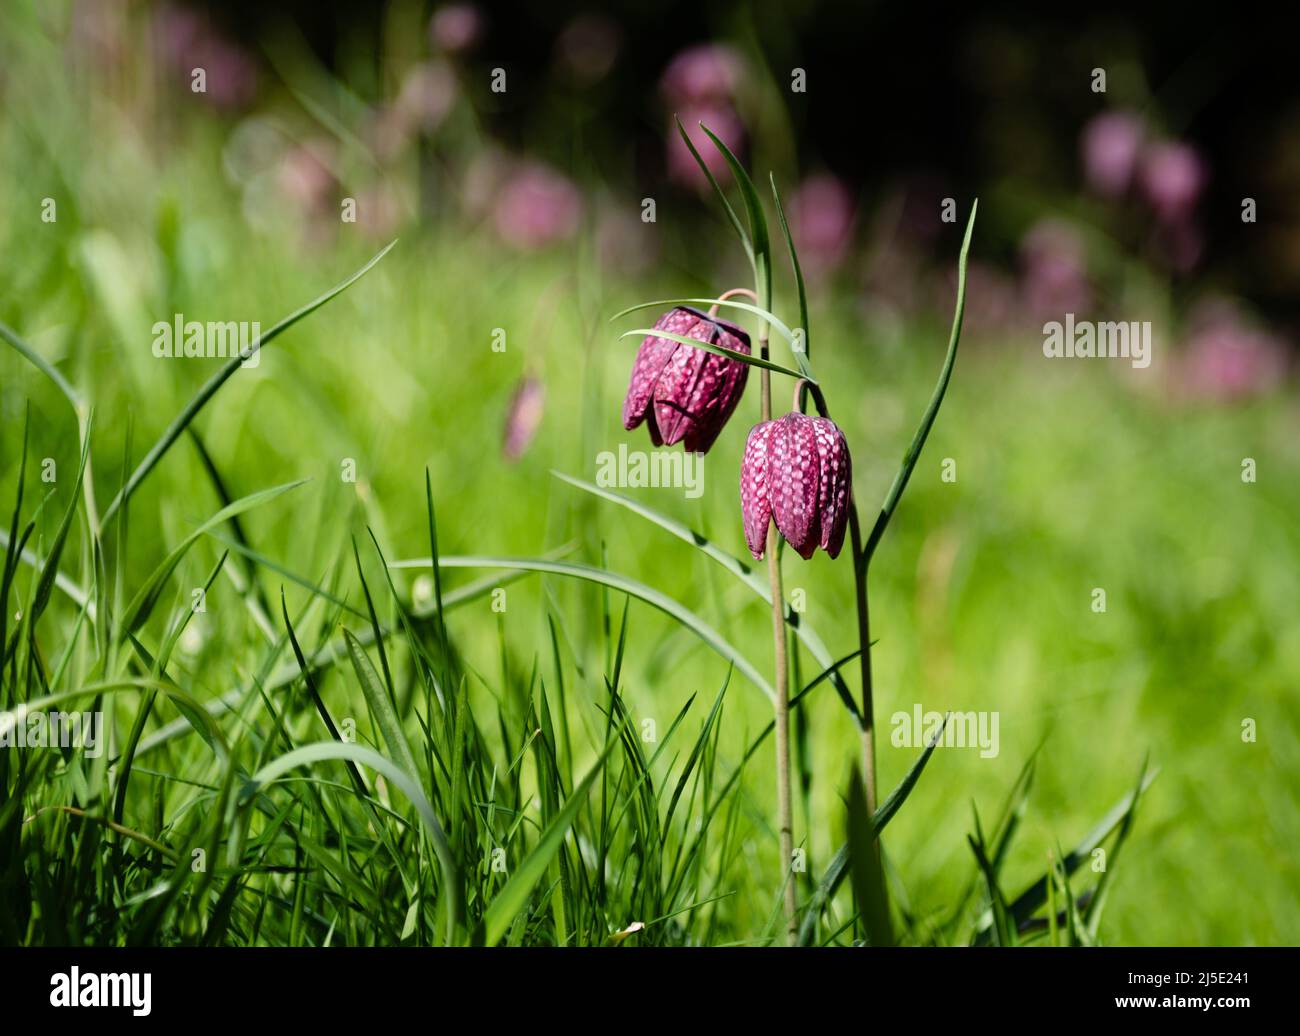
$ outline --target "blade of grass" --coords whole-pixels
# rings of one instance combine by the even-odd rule
[[[938,381],[916,432],[892,484],[863,550],[864,563],[869,563],[904,490],[930,432],[947,389],[955,361],[963,319],[966,285],[967,260],[978,208],[978,198],[972,206],[959,257],[957,292],[948,348]]]
[[[180,412],[149,451],[103,513],[102,524],[106,526],[122,505],[139,487],[206,404],[245,361],[245,357],[237,355],[232,357],[205,383]],[[254,348],[258,351],[296,323],[339,295],[371,270],[397,244],[395,239],[386,246],[359,269],[343,281],[282,319],[260,337]]]

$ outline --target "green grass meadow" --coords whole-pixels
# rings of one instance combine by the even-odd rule
[[[105,751],[13,749],[0,752],[0,936],[9,944],[425,945],[475,941],[538,945],[756,945],[780,941],[783,870],[774,818],[770,702],[694,628],[702,621],[770,681],[770,609],[744,578],[641,514],[556,477],[594,482],[600,451],[649,448],[644,431],[624,432],[619,412],[637,342],[617,337],[646,316],[609,317],[645,299],[705,296],[746,281],[739,249],[716,222],[725,276],[678,254],[634,279],[610,271],[586,226],[569,248],[504,254],[485,228],[449,218],[409,222],[373,270],[273,340],[208,399],[108,521],[118,490],[224,361],[153,357],[150,325],[168,319],[277,321],[353,274],[389,243],[361,222],[307,241],[290,219],[250,229],[222,165],[223,128],[202,118],[176,121],[165,141],[136,139],[92,98],[84,109],[34,47],[18,55],[31,77],[0,120],[0,321],[75,391],[90,443],[83,481],[78,413],[58,384],[10,342],[0,348],[0,515],[9,562],[1,710],[55,696],[58,708],[103,711]],[[1300,927],[1300,620],[1300,409],[1293,391],[1226,408],[1180,400],[1166,390],[1170,352],[1160,342],[1147,372],[1113,362],[1045,360],[1037,335],[967,333],[942,410],[870,572],[880,797],[907,779],[922,749],[890,744],[894,712],[968,710],[998,714],[999,751],[936,747],[881,837],[895,936],[902,943],[1295,944]],[[811,292],[814,360],[854,452],[854,493],[868,522],[887,491],[942,365],[948,314],[898,323],[868,317],[843,285]],[[808,942],[843,944],[867,937],[844,866],[850,778],[860,752],[855,724],[825,679],[795,710],[795,841],[807,865],[793,874]],[[614,489],[748,564],[737,489],[745,433],[758,419],[757,378],[704,466],[704,491]],[[784,553],[785,582],[834,660],[856,647],[851,564]],[[545,383],[545,413],[535,442],[517,464],[501,459],[502,430],[514,385],[529,372]],[[672,617],[617,582],[649,586],[689,614]],[[584,576],[521,569],[497,558],[580,566]],[[825,668],[801,646],[795,683],[807,686]],[[1089,835],[1108,816],[1101,873]],[[418,565],[435,552],[443,561],[436,589]],[[1150,782],[1133,812],[1123,809],[1145,771]],[[1062,856],[1074,866],[1032,894]],[[776,408],[787,407],[789,381],[775,378]],[[782,280],[776,311],[798,311]],[[57,221],[41,221],[43,198],[57,199]]]

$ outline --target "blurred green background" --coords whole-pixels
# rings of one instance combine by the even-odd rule
[[[981,196],[962,349],[945,406],[872,570],[880,788],[892,788],[916,755],[888,742],[893,711],[971,709],[1000,714],[1000,754],[941,748],[884,841],[913,915],[943,917],[969,879],[972,802],[987,821],[1040,744],[1036,782],[1006,876],[1016,890],[1131,789],[1146,755],[1159,770],[1117,874],[1102,934],[1111,944],[1294,943],[1300,927],[1300,623],[1296,618],[1300,564],[1300,408],[1290,379],[1295,282],[1281,258],[1300,251],[1300,236],[1273,205],[1249,241],[1236,188],[1254,169],[1261,198],[1277,195],[1284,154],[1234,152],[1212,117],[1237,80],[1206,86],[1203,109],[1144,80],[1142,33],[1109,15],[1093,35],[1101,57],[1071,53],[1068,110],[1009,72],[995,92],[981,72],[927,63],[965,124],[935,125],[926,98],[905,118],[887,74],[869,92],[821,87],[843,60],[802,42],[836,37],[837,5],[782,22],[767,6],[643,36],[644,15],[559,9],[541,19],[461,5],[384,4],[352,23],[329,7],[297,19],[138,3],[8,3],[0,17],[0,312],[95,405],[96,496],[111,499],[129,430],[137,459],[221,361],[156,359],[149,350],[155,320],[259,320],[264,328],[354,270],[393,237],[399,244],[359,285],[284,335],[225,387],[196,423],[234,497],[299,477],[313,481],[245,520],[257,550],[312,580],[347,573],[348,536],[370,524],[391,559],[427,555],[422,469],[430,469],[444,553],[535,556],[563,544],[687,603],[768,670],[767,611],[685,544],[552,478],[551,469],[594,481],[600,451],[649,448],[644,431],[623,432],[619,412],[636,343],[616,337],[639,322],[612,314],[645,300],[710,295],[747,282],[741,252],[668,133],[672,112],[702,117],[784,188],[809,275],[813,360],[854,452],[855,494],[868,521],[884,496],[942,363],[960,234],[973,196]],[[504,664],[487,599],[455,614],[451,624],[473,667],[526,671],[550,649],[543,594],[559,600],[584,656],[600,671],[599,595],[583,584],[531,578],[509,586]],[[632,604],[625,678],[633,710],[665,727],[692,692],[711,700],[727,666],[664,616]],[[827,688],[811,702],[800,751],[810,782],[795,825],[817,875],[843,838],[842,793],[857,746],[851,721]],[[76,422],[52,385],[11,350],[0,353],[0,484],[13,486],[29,401],[33,456],[76,472]],[[217,507],[190,445],[181,441],[131,504],[132,570],[141,576]],[[741,449],[758,409],[756,383],[705,464],[705,492],[627,490],[743,556],[737,485]],[[1153,364],[1043,358],[1041,323],[1065,314],[1153,322]],[[184,659],[194,687],[218,696],[255,663],[247,615],[220,605],[221,586]],[[807,591],[807,614],[838,658],[855,646],[849,564],[786,554],[786,588]],[[752,885],[727,905],[735,930],[760,928],[776,896],[767,752],[749,768]],[[994,47],[1040,62],[1055,29],[1011,28],[996,13],[940,32],[984,56]],[[722,746],[732,762],[771,716],[762,695],[737,677],[727,695]],[[1241,93],[1257,121],[1296,106],[1259,83]],[[502,450],[521,383],[541,389],[537,427],[516,411],[510,450]],[[220,551],[206,541],[185,561],[177,586],[200,582]],[[782,261],[776,310],[796,324],[797,305]],[[1089,72],[1115,55],[1108,94],[1091,93]],[[911,33],[871,10],[850,28]],[[790,93],[790,68],[806,66],[809,94]],[[505,95],[490,91],[496,67],[507,70]]]

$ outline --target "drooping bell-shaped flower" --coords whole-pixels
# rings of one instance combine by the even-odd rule
[[[757,424],[749,434],[742,462],[740,488],[746,541],[755,560],[763,558],[769,521],[774,520],[778,531],[806,561],[820,545],[833,559],[842,547],[851,501],[851,460],[846,440],[840,429],[828,418],[791,413],[782,418]]]
[[[663,337],[647,336],[639,346],[623,408],[623,426],[630,431],[646,420],[654,445],[673,445],[681,441],[688,452],[708,452],[743,395],[749,364]],[[747,354],[751,351],[749,336],[741,328],[687,307],[676,307],[658,320],[654,328]]]

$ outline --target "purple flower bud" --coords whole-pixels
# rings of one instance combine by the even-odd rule
[[[792,196],[788,207],[792,231],[804,271],[815,278],[840,264],[850,244],[855,211],[853,195],[845,183],[832,174],[813,175],[802,182]]]
[[[790,412],[785,417],[756,425],[749,434],[742,463],[740,486],[745,537],[754,559],[763,558],[769,520],[774,520],[778,531],[806,561],[819,546],[835,559],[842,547],[851,500],[851,461],[847,443],[841,430],[829,419]]]
[[[666,338],[647,336],[639,347],[623,409],[623,426],[630,431],[646,419],[653,444],[671,446],[682,440],[687,452],[707,452],[738,404],[747,380],[748,364]],[[659,319],[654,328],[747,354],[751,351],[749,336],[741,328],[686,307],[676,307]]]

